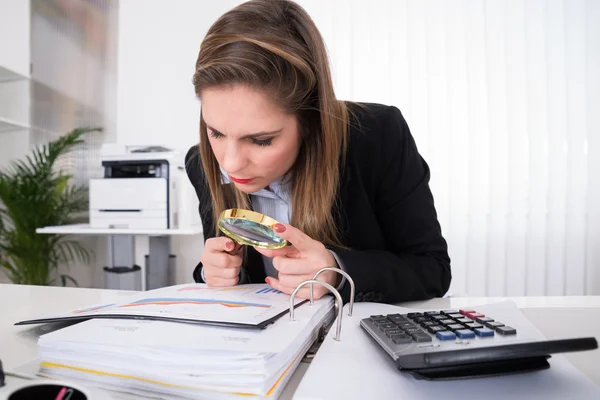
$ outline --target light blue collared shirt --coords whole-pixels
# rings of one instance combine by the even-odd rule
[[[276,220],[281,223],[289,224],[291,217],[291,189],[289,183],[284,183],[281,178],[269,184],[269,189],[265,188],[249,194],[253,210],[268,216]],[[278,272],[273,265],[272,259],[266,256],[262,256],[265,272],[267,276],[278,278]],[[231,183],[230,179],[226,172],[221,169],[223,183]],[[335,252],[329,250],[334,257],[339,267],[344,271],[343,265]],[[341,290],[346,280],[344,276],[341,282],[337,289]],[[202,269],[201,274],[202,279],[205,280],[203,271]]]

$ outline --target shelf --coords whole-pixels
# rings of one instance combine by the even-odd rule
[[[24,80],[30,79],[28,77],[24,76],[6,68],[0,66],[0,82],[6,82]]]
[[[90,228],[89,224],[74,224],[76,225],[53,226],[35,229],[37,234],[63,234],[86,235],[128,235],[151,236],[172,236],[195,235],[203,233],[202,226],[194,226],[182,229],[122,229],[100,228]]]
[[[0,117],[0,133],[5,132],[17,130],[29,130],[30,126],[17,121],[12,120],[2,117]]]

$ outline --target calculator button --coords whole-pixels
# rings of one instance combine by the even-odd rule
[[[473,331],[466,329],[460,329],[462,330],[457,330],[454,332],[459,338],[464,339],[473,338],[475,337],[475,333]]]
[[[435,334],[438,332],[442,331],[446,331],[446,328],[441,326],[431,326],[426,329],[430,332],[430,333]]]
[[[449,318],[445,315],[434,315],[436,316],[432,316],[431,319],[435,321],[439,321],[444,320]]]
[[[459,318],[463,318],[463,315],[459,313],[455,313],[451,314],[447,314],[448,317],[455,319]]]
[[[430,312],[426,312],[422,313],[426,316],[429,316],[440,315],[440,312],[438,311],[428,311]]]
[[[511,335],[516,334],[516,329],[513,328],[508,326],[502,326],[496,328],[496,332],[497,332],[503,335]]]
[[[440,314],[444,314],[446,315],[458,313],[460,312],[457,310],[444,310],[440,312],[442,313]]]
[[[465,325],[470,329],[474,329],[483,328],[483,325],[482,325],[478,323],[472,322],[470,323],[466,323]]]
[[[459,310],[459,313],[466,316],[466,315],[470,313],[474,313],[477,311],[471,310],[465,309],[467,310]]]
[[[396,324],[399,328],[404,329],[408,329],[416,327],[411,323],[406,322],[404,323],[400,323]]]
[[[484,337],[490,337],[494,336],[494,331],[488,328],[478,328],[474,330],[474,331],[477,336]]]
[[[494,322],[489,322],[485,323],[485,326],[492,329],[496,329],[496,328],[504,326],[504,324],[500,322],[496,321],[492,321]]]
[[[475,319],[480,318],[485,317],[485,315],[480,313],[474,312],[475,313],[470,313],[466,314],[467,317],[473,320],[477,320]]]
[[[390,321],[394,323],[403,322],[408,322],[408,320],[404,317],[398,314],[391,314],[393,315],[388,315],[387,318]]]
[[[476,321],[477,322],[485,325],[486,322],[493,322],[494,320],[494,319],[487,317],[479,317],[481,318],[477,318]]]
[[[440,340],[454,340],[456,337],[455,333],[447,331],[441,331],[443,332],[438,332],[436,333],[436,337]]]
[[[457,331],[455,330],[460,330],[466,328],[462,325],[460,324],[451,324],[446,326],[448,330]]]
[[[426,328],[430,326],[434,326],[438,324],[437,323],[432,321],[427,321],[422,323],[419,325],[423,328]]]
[[[390,329],[385,331],[385,334],[389,337],[391,337],[395,335],[402,334],[403,334],[403,331],[397,328],[395,329]]]
[[[432,340],[431,336],[428,335],[428,334],[422,333],[424,334],[418,334],[412,335],[413,340],[418,343],[431,342]]]
[[[405,329],[404,332],[410,335],[411,334],[419,332],[424,332],[421,329],[417,328],[411,328],[409,329]]]
[[[389,323],[381,323],[380,325],[379,323],[379,328],[383,331],[387,330],[388,329],[393,329],[397,328],[395,324]]]
[[[413,321],[418,324],[420,324],[427,321],[430,321],[430,319],[426,317],[416,317],[418,318],[414,318]]]
[[[439,323],[446,325],[454,324],[456,323],[455,320],[451,319],[447,319],[439,321]]]
[[[421,317],[424,315],[421,313],[408,313],[407,316],[409,319],[413,319],[417,317]]]
[[[472,323],[472,320],[466,317],[461,317],[463,318],[455,318],[456,322],[465,324]]]
[[[410,336],[406,335],[393,335],[395,336],[391,337],[392,342],[396,344],[405,344],[412,343],[412,339]]]
[[[385,320],[386,318],[385,316],[381,315],[373,315],[369,317],[371,321],[381,320]]]

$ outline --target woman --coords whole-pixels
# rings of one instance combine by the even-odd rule
[[[406,122],[397,108],[376,104],[345,103],[336,99],[324,44],[317,28],[303,9],[291,1],[256,0],[247,2],[222,15],[209,30],[200,48],[193,80],[196,95],[201,102],[200,143],[190,149],[186,157],[187,173],[196,190],[206,242],[200,263],[194,272],[194,280],[213,286],[230,286],[243,283],[267,282],[275,289],[290,294],[300,282],[311,279],[317,270],[329,266],[339,267],[353,277],[356,287],[356,301],[396,302],[425,299],[444,295],[451,281],[450,262],[445,241],[442,236],[429,186],[429,168],[419,154]],[[269,250],[241,247],[217,232],[217,216],[226,208],[247,208],[266,214],[280,222],[274,230],[293,245],[279,250]],[[318,278],[339,289],[345,301],[349,299],[349,285],[336,272],[325,272]],[[328,291],[321,286],[315,285],[316,299]],[[308,287],[303,287],[298,296],[308,298]]]

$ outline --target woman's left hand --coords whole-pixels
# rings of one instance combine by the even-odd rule
[[[292,244],[280,249],[273,250],[256,248],[258,252],[273,259],[273,264],[278,273],[278,279],[271,277],[266,277],[266,282],[275,289],[287,294],[291,294],[301,282],[313,279],[315,273],[324,267],[334,267],[339,268],[335,259],[329,250],[320,242],[313,239],[300,230],[288,224],[276,224],[273,229],[279,236]],[[333,271],[324,271],[316,278],[325,282],[336,288],[341,280],[341,275]],[[314,289],[314,298],[318,299],[330,291],[321,285],[315,284]],[[296,295],[305,299],[310,299],[310,286],[306,285]]]

